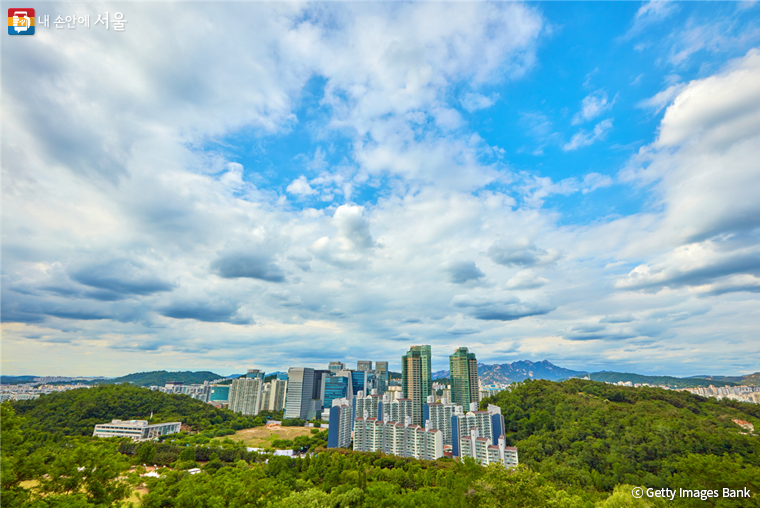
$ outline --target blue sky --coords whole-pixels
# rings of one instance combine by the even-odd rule
[[[435,368],[445,368],[448,354],[464,344],[486,363],[547,359],[567,368],[681,375],[750,373],[760,370],[757,331],[760,285],[760,167],[760,17],[755,3],[701,2],[389,3],[229,3],[224,33],[207,20],[204,3],[37,4],[38,14],[122,12],[129,21],[126,31],[43,29],[32,38],[6,36],[3,46],[3,123],[2,368],[4,374],[120,375],[137,370],[213,370],[224,375],[254,367],[272,371],[336,360],[385,359],[395,368],[408,345],[432,344]]]

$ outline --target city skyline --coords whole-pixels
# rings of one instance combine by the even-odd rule
[[[253,366],[268,372],[296,367],[328,369],[328,362],[387,361],[389,370],[401,372],[400,357],[414,343],[433,346],[432,371],[448,369],[448,356],[464,345],[485,365],[545,359],[569,369],[683,376],[748,374],[760,370],[760,165],[760,5],[748,2],[345,3],[235,3],[226,5],[224,31],[207,22],[207,8],[189,3],[119,3],[128,22],[125,32],[39,28],[32,37],[6,37],[3,44],[1,369],[4,375],[118,376],[137,371],[211,371],[227,376]],[[63,4],[44,3],[36,14],[54,19]],[[97,4],[76,4],[75,14],[97,17]]]

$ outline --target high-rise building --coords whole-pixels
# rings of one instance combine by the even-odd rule
[[[454,456],[462,456],[462,440],[472,435],[474,431],[477,431],[478,437],[489,440],[491,444],[498,443],[500,437],[504,435],[505,426],[503,416],[500,407],[493,405],[489,405],[486,411],[478,411],[472,410],[464,414],[458,413],[453,415],[451,419],[452,445],[452,452]],[[475,409],[473,402],[473,409]]]
[[[516,467],[518,463],[517,447],[509,447],[505,446],[505,438],[502,434],[498,439],[495,445],[490,436],[481,436],[477,428],[473,428],[469,435],[461,438],[460,443],[460,457],[471,457],[475,459],[485,466],[492,463],[499,463],[506,467]]]
[[[464,347],[460,347],[449,357],[450,363],[451,393],[451,400],[453,404],[460,405],[465,408],[469,408],[471,403],[475,403],[479,402],[479,387],[477,365],[477,361],[474,353],[469,353],[468,348]]]
[[[330,371],[331,375],[336,375],[338,371],[345,370],[346,368],[346,364],[339,361],[332,361],[329,363],[328,370]]]
[[[291,367],[288,372],[288,381],[286,402],[284,418],[305,418],[308,411],[314,390],[314,368]]]
[[[428,460],[434,460],[443,456],[443,448],[442,433],[436,429],[425,429],[411,423],[411,417],[405,423],[389,422],[380,421],[375,418],[356,417],[354,424],[354,444],[353,449],[357,451],[382,451],[383,453]]]
[[[325,408],[331,408],[334,400],[338,399],[349,398],[349,378],[341,375],[336,375],[324,379],[324,396],[323,403]]]
[[[382,395],[387,391],[390,381],[390,374],[388,368],[388,362],[384,361],[377,361],[375,366],[375,370],[377,381],[377,385],[378,393]]]
[[[312,396],[312,400],[318,400],[322,401],[324,398],[324,389],[325,385],[324,381],[331,376],[330,370],[322,370],[314,369],[314,382]]]
[[[404,398],[412,399],[414,405],[413,424],[418,425],[422,425],[423,411],[423,404],[427,401],[427,397],[431,394],[432,383],[431,360],[431,346],[427,345],[412,346],[406,355],[402,356],[402,389]]]
[[[414,407],[413,400],[404,398],[392,399],[392,401],[388,392],[383,396],[382,409],[382,420],[388,422],[405,423],[409,418],[413,419]]]
[[[286,379],[275,378],[270,383],[270,396],[269,403],[266,409],[270,411],[280,411],[285,408],[285,404],[287,391],[288,380]]]
[[[332,405],[329,411],[328,443],[327,444],[328,448],[347,447],[351,444],[353,413],[353,409],[346,398],[332,400]]]
[[[368,371],[372,370],[372,361],[357,361],[357,371]]]
[[[360,392],[359,396],[356,397],[353,402],[355,409],[354,413],[355,417],[374,418],[379,420],[383,420],[383,397],[375,393],[373,393],[365,396],[363,392]]]
[[[263,384],[263,378],[257,377],[252,378],[242,377],[237,379],[233,380],[229,393],[229,409],[240,414],[248,416],[255,416],[260,412],[262,400]]]
[[[425,428],[437,429],[442,432],[444,445],[452,445],[452,427],[451,429],[452,416],[457,415],[463,415],[464,413],[462,406],[449,403],[447,399],[442,398],[440,403],[436,403],[433,396],[428,396],[428,403],[423,406],[423,420],[425,424]]]

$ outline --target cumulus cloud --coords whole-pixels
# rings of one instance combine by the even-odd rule
[[[681,246],[666,254],[659,262],[637,266],[627,275],[617,280],[616,287],[627,289],[639,289],[686,286],[703,286],[719,279],[737,274],[760,275],[760,249],[756,246],[732,249],[730,243],[710,241]],[[738,278],[735,290],[744,291],[754,278]],[[722,292],[728,292],[732,289],[725,279],[721,287]]]
[[[563,211],[543,207],[547,196],[589,193],[612,184],[611,177],[588,170],[563,180],[513,169],[509,151],[486,141],[457,111],[482,111],[499,98],[491,90],[530,71],[545,23],[537,7],[513,3],[431,4],[358,4],[338,7],[332,4],[235,4],[224,33],[203,22],[191,33],[174,28],[204,20],[204,8],[188,5],[180,19],[167,4],[134,4],[133,13],[146,21],[116,40],[105,33],[74,34],[65,47],[41,31],[38,44],[4,49],[4,73],[2,303],[4,365],[20,365],[34,346],[36,366],[52,373],[64,367],[95,375],[124,374],[124,365],[238,372],[247,365],[279,370],[295,364],[321,366],[328,357],[389,358],[410,342],[447,346],[453,335],[477,333],[480,360],[509,341],[509,351],[524,356],[554,354],[560,361],[588,357],[666,369],[687,357],[703,365],[736,363],[715,349],[693,359],[693,349],[752,313],[758,273],[748,260],[756,244],[757,140],[754,136],[753,53],[716,75],[689,83],[672,100],[657,140],[634,158],[619,182],[638,186],[654,201],[652,210],[582,225],[568,223]],[[307,132],[303,157],[284,156],[298,168],[275,186],[267,179],[281,168],[258,164],[259,155],[288,148],[295,127]],[[542,146],[561,144],[547,115],[525,114],[521,126]],[[688,342],[690,352],[663,359],[659,353],[620,349],[624,336],[673,351]],[[567,150],[600,140],[611,127],[611,118],[575,135]],[[599,92],[582,105],[581,117],[595,122],[614,100]],[[733,328],[736,350],[751,358],[752,342]],[[566,329],[599,320],[609,326],[599,332]],[[303,102],[318,100],[318,116],[300,115]],[[693,244],[702,253],[691,263],[678,247]],[[232,153],[253,154],[253,162],[235,162]],[[197,61],[207,62],[206,71],[197,73]]]
[[[446,263],[441,267],[450,275],[450,282],[457,284],[465,284],[465,283],[478,281],[486,276],[476,265],[474,261],[451,261]]]
[[[493,243],[489,248],[487,252],[488,257],[495,263],[507,266],[520,266],[527,267],[547,265],[556,261],[559,257],[559,252],[555,250],[544,250],[539,248],[531,242],[525,239],[511,239],[509,240],[500,240]]]
[[[457,295],[451,300],[451,305],[455,307],[464,309],[473,317],[480,320],[507,321],[517,320],[526,317],[547,314],[555,308],[547,304],[542,304],[534,302],[524,302],[515,297],[490,298],[482,297],[473,297],[469,295]]]
[[[309,184],[306,178],[302,175],[297,179],[292,182],[286,189],[287,193],[294,194],[300,196],[306,196],[311,195],[317,193]]]
[[[507,282],[506,286],[508,289],[517,290],[534,289],[539,288],[547,284],[549,280],[538,276],[529,270],[521,270]]]
[[[247,278],[258,279],[270,282],[280,283],[285,281],[285,275],[277,264],[273,262],[271,256],[265,254],[240,251],[228,251],[220,253],[219,257],[211,263],[211,268],[220,276],[226,278]]]

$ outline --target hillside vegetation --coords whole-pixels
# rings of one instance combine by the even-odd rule
[[[189,371],[174,372],[160,371],[134,373],[120,377],[97,382],[103,384],[109,384],[128,383],[140,386],[163,386],[168,382],[172,381],[187,384],[201,384],[205,381],[211,381],[224,378],[225,377],[212,372],[204,371],[193,372]]]
[[[63,423],[88,414],[98,403],[110,408],[108,418],[145,411],[156,401],[166,417],[181,414],[202,424],[230,415],[182,396],[170,396],[127,385],[78,390],[41,398],[32,405],[2,403],[2,485],[3,505],[33,508],[50,507],[120,507],[136,486],[145,481],[148,492],[141,500],[141,508],[396,508],[573,508],[760,507],[760,437],[747,434],[730,420],[740,418],[760,426],[760,406],[704,399],[683,392],[618,387],[589,381],[571,380],[560,383],[530,380],[483,402],[501,405],[507,425],[508,440],[519,447],[521,466],[511,471],[495,464],[485,469],[470,459],[459,462],[448,459],[429,461],[344,450],[324,450],[324,432],[293,438],[292,448],[311,447],[313,455],[298,459],[247,452],[243,444],[224,437],[206,445],[175,442],[174,435],[159,443],[58,435],[55,413],[64,413]],[[679,489],[750,489],[753,497],[746,499],[725,498],[693,499],[632,498],[632,486]],[[130,464],[171,464],[160,478],[147,479],[125,473]],[[187,468],[202,467],[201,474],[189,475]],[[59,398],[79,391],[78,397]]]
[[[707,399],[684,392],[671,391],[655,388],[629,388],[575,379],[559,383],[544,381],[528,381],[482,402],[500,405],[506,423],[508,444],[518,446],[520,461],[559,484],[610,491],[618,484],[648,485],[654,487],[666,487],[677,462],[690,454],[718,456],[740,468],[744,465],[760,466],[760,436],[745,434],[731,419],[747,420],[760,429],[760,406],[732,401]]]
[[[113,419],[129,420],[134,419],[148,420],[153,413],[152,423],[180,421],[194,430],[203,430],[217,432],[221,435],[230,434],[237,430],[265,424],[263,420],[242,416],[225,409],[219,409],[185,395],[168,394],[126,384],[98,386],[42,395],[38,399],[12,402],[15,412],[25,417],[25,423],[35,430],[74,436],[78,435],[85,436],[91,435],[96,424],[109,422]]]

